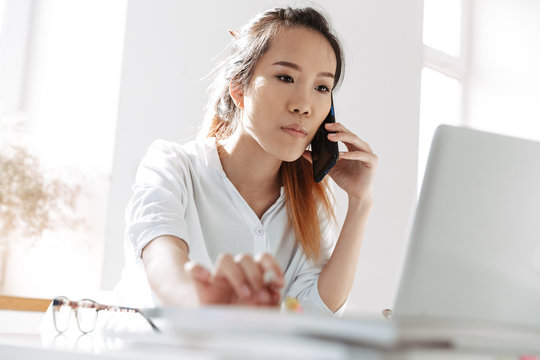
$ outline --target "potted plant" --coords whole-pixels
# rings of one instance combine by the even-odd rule
[[[15,241],[28,240],[30,244],[37,239],[46,230],[52,230],[59,224],[71,226],[76,226],[82,222],[76,218],[74,211],[77,198],[80,192],[80,186],[69,183],[59,177],[48,174],[41,164],[39,159],[21,140],[21,134],[11,128],[7,130],[4,122],[0,128],[1,133],[0,138],[0,293],[2,293],[5,281],[7,259],[9,258],[10,244]]]

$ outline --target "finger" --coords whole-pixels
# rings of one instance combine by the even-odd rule
[[[279,292],[269,291],[267,290],[266,296],[266,300],[264,302],[259,300],[255,305],[262,306],[272,307],[276,307],[280,304],[281,296]]]
[[[241,269],[244,273],[244,277],[246,278],[249,285],[256,293],[263,287],[263,273],[258,265],[252,257],[244,254],[240,254],[234,257],[234,261],[239,265]]]
[[[348,138],[350,143],[352,143],[356,145],[360,148],[364,150],[369,152],[373,152],[369,144],[362,140],[356,135],[342,124],[340,123],[326,123],[326,129],[333,132],[337,134],[348,134],[349,136]],[[328,138],[332,140],[336,139],[340,141],[347,142],[339,138],[330,136],[330,133]]]
[[[352,131],[351,131],[341,123],[339,122],[334,122],[330,123],[326,123],[325,125],[325,127],[328,131],[335,132],[345,132],[352,133]]]
[[[262,269],[263,273],[263,277],[265,275],[271,278],[267,278],[268,283],[272,286],[277,288],[281,288],[284,284],[284,276],[282,271],[279,265],[273,256],[267,253],[258,254],[255,258],[255,260],[259,265]],[[266,275],[267,273],[271,274],[272,271],[276,275]]]
[[[341,159],[354,160],[361,161],[367,164],[368,165],[373,165],[377,164],[378,160],[378,156],[374,154],[361,151],[351,151],[349,152],[340,152],[339,157]]]
[[[272,304],[274,305],[278,305],[281,299],[281,294],[277,291],[272,291],[271,295],[272,299]]]
[[[249,287],[246,282],[243,271],[239,267],[234,261],[230,254],[221,254],[218,258],[214,271],[214,275],[213,275],[216,280],[223,280],[227,281],[234,290],[236,294],[239,298],[246,298],[251,297],[252,293]]]
[[[196,281],[201,282],[209,282],[211,275],[211,274],[206,268],[199,264],[190,261],[190,262],[185,263],[184,268],[190,277]]]
[[[351,144],[358,149],[363,151],[371,153],[373,152],[370,146],[355,135],[351,133],[347,132],[339,132],[333,133],[328,134],[328,139],[335,142],[341,141],[346,145],[349,150],[352,148],[348,145]]]
[[[254,300],[256,304],[268,305],[272,304],[272,296],[263,278],[263,270],[255,261],[251,256],[242,254],[235,256],[234,260],[240,267],[244,271],[244,275],[248,283],[251,287],[252,292],[254,296]],[[269,270],[274,274],[275,274],[274,270]],[[268,270],[265,275],[269,273]]]

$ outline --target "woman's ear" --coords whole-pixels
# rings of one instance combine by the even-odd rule
[[[238,108],[243,109],[244,109],[244,94],[243,90],[238,87],[238,85],[233,85],[235,84],[231,83],[229,85],[229,93],[235,104]]]

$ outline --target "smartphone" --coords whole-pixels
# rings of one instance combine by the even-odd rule
[[[313,172],[314,181],[319,183],[335,164],[337,162],[339,155],[337,142],[330,141],[327,137],[329,133],[325,128],[325,124],[335,122],[334,105],[332,97],[331,102],[331,107],[327,116],[317,131],[311,143],[312,156]]]

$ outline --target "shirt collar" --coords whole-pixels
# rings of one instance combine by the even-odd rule
[[[216,141],[215,137],[208,137],[203,140],[205,152],[205,159],[207,167],[213,169],[221,175],[225,177],[225,173],[222,166],[217,150]]]

